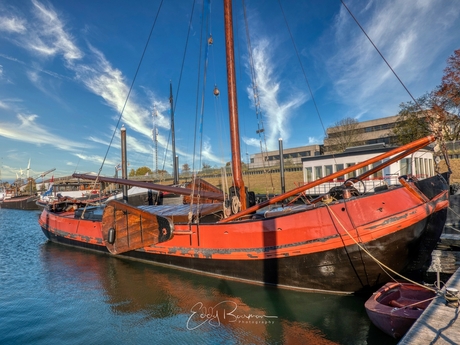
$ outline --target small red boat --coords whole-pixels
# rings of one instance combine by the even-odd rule
[[[370,319],[374,325],[387,334],[397,339],[401,338],[409,329],[436,296],[436,290],[419,285],[410,283],[390,282],[382,287],[369,298],[365,304],[366,311]]]

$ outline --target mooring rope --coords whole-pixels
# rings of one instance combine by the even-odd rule
[[[437,290],[433,289],[422,284],[420,284],[404,276],[392,269],[376,258],[362,245],[354,238],[341,222],[337,216],[332,210],[327,203],[326,206],[331,214],[349,237],[353,240],[357,246],[361,249],[372,259],[376,262],[389,277],[396,282],[395,278],[390,275],[387,270],[405,280],[409,282],[432,291],[437,292]],[[358,231],[355,227],[354,229],[358,234]]]

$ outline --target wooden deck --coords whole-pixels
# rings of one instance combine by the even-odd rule
[[[446,306],[445,292],[445,288],[454,288],[460,291],[460,269],[457,270],[448,281],[442,291],[423,313],[398,344],[416,345],[417,344],[423,345],[460,344],[460,326],[459,307]]]

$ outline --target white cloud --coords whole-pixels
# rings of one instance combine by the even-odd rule
[[[102,156],[91,154],[78,153],[74,153],[75,156],[82,160],[86,161],[95,162],[101,165],[104,160],[104,157]],[[110,159],[106,159],[104,163],[108,166],[114,166],[119,163],[115,161]],[[69,164],[77,167],[75,168],[78,169],[78,163],[76,164],[71,164],[73,163]]]
[[[61,137],[54,134],[37,122],[38,116],[36,115],[28,115],[20,114],[17,115],[18,123],[14,123],[0,122],[0,136],[2,136],[9,139],[16,140],[37,145],[51,145],[61,150],[72,151],[83,148],[89,148],[86,144],[69,140],[65,137]]]
[[[264,117],[264,123],[267,146],[269,151],[277,148],[279,138],[282,137],[285,142],[289,140],[291,132],[290,124],[292,116],[296,108],[297,108],[306,102],[307,98],[306,94],[290,85],[281,84],[279,75],[273,72],[277,68],[282,66],[276,66],[272,61],[271,41],[267,39],[261,39],[255,42],[252,54],[260,104]],[[254,96],[252,87],[248,87],[247,92],[251,100]],[[282,95],[281,88],[288,89],[287,96]],[[248,144],[253,144],[253,141],[249,140]]]
[[[91,57],[87,59],[92,64],[84,64],[79,60],[83,57],[83,53],[74,42],[72,36],[66,31],[65,24],[51,5],[46,5],[36,0],[32,0],[33,10],[37,20],[29,22],[17,19],[14,22],[23,24],[24,29],[14,31],[22,35],[15,43],[32,52],[38,53],[43,56],[54,56],[60,54],[65,58],[67,68],[75,73],[77,79],[93,93],[103,98],[109,107],[116,110],[116,118],[123,108],[128,94],[129,88],[121,71],[113,67],[100,51],[90,46]],[[127,127],[151,139],[152,118],[150,110],[146,109],[136,103],[134,92],[127,103],[123,113],[122,123]],[[26,74],[32,83],[45,94],[52,98],[56,98],[58,94],[52,85],[45,85],[39,73],[46,73],[56,78],[64,78],[60,75],[45,70],[36,64],[27,64],[14,58],[5,57],[29,67]],[[154,95],[150,93],[151,102],[158,111],[158,115],[155,119],[156,126],[169,129],[169,118],[163,114],[167,109],[167,103],[155,99]],[[130,136],[129,141],[135,151],[145,153],[150,150],[141,142]],[[16,131],[16,140],[23,140],[27,142],[30,140],[26,133],[22,134]],[[100,138],[90,137],[91,141],[108,144]],[[166,140],[159,135],[159,145],[166,146]],[[5,126],[14,127],[14,124],[5,124]]]
[[[30,30],[25,38],[29,49],[34,50],[40,54],[45,55],[49,55],[62,54],[67,61],[68,62],[72,62],[73,60],[82,58],[83,54],[73,42],[70,34],[65,31],[63,23],[54,9],[50,4],[48,8],[37,0],[32,0],[32,2],[35,7],[35,14],[38,20],[35,24],[37,26],[36,30]]]
[[[323,138],[309,137],[308,138],[308,145],[322,144],[323,142]]]
[[[433,66],[437,67],[440,61],[446,61],[445,48],[452,44],[453,35],[449,35],[449,31],[459,29],[454,27],[460,18],[460,7],[455,3],[441,2],[437,0],[403,1],[367,2],[365,7],[362,1],[355,1],[347,4],[349,8],[372,41],[398,76],[415,97],[432,90],[440,80],[440,75],[433,75]],[[335,92],[343,103],[349,105],[354,111],[353,117],[359,118],[360,114],[366,113],[376,117],[395,115],[387,111],[395,111],[400,102],[410,100],[410,96],[351,17],[343,6],[333,28],[333,43],[337,50],[336,55],[327,62],[329,73],[335,82]],[[431,71],[431,75],[426,72]]]
[[[25,22],[23,19],[14,16],[10,17],[6,17],[0,16],[0,31],[3,31],[11,33],[22,33],[26,31]]]
[[[254,147],[258,149],[260,148],[260,140],[253,138],[243,137],[242,139],[245,144],[249,146]]]

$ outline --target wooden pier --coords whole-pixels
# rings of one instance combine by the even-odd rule
[[[450,298],[450,303],[447,303],[446,294],[446,288],[448,288],[460,290],[460,267],[451,277],[438,295],[418,319],[404,337],[400,340],[399,345],[427,345],[460,344],[460,322],[458,300],[455,304]]]

